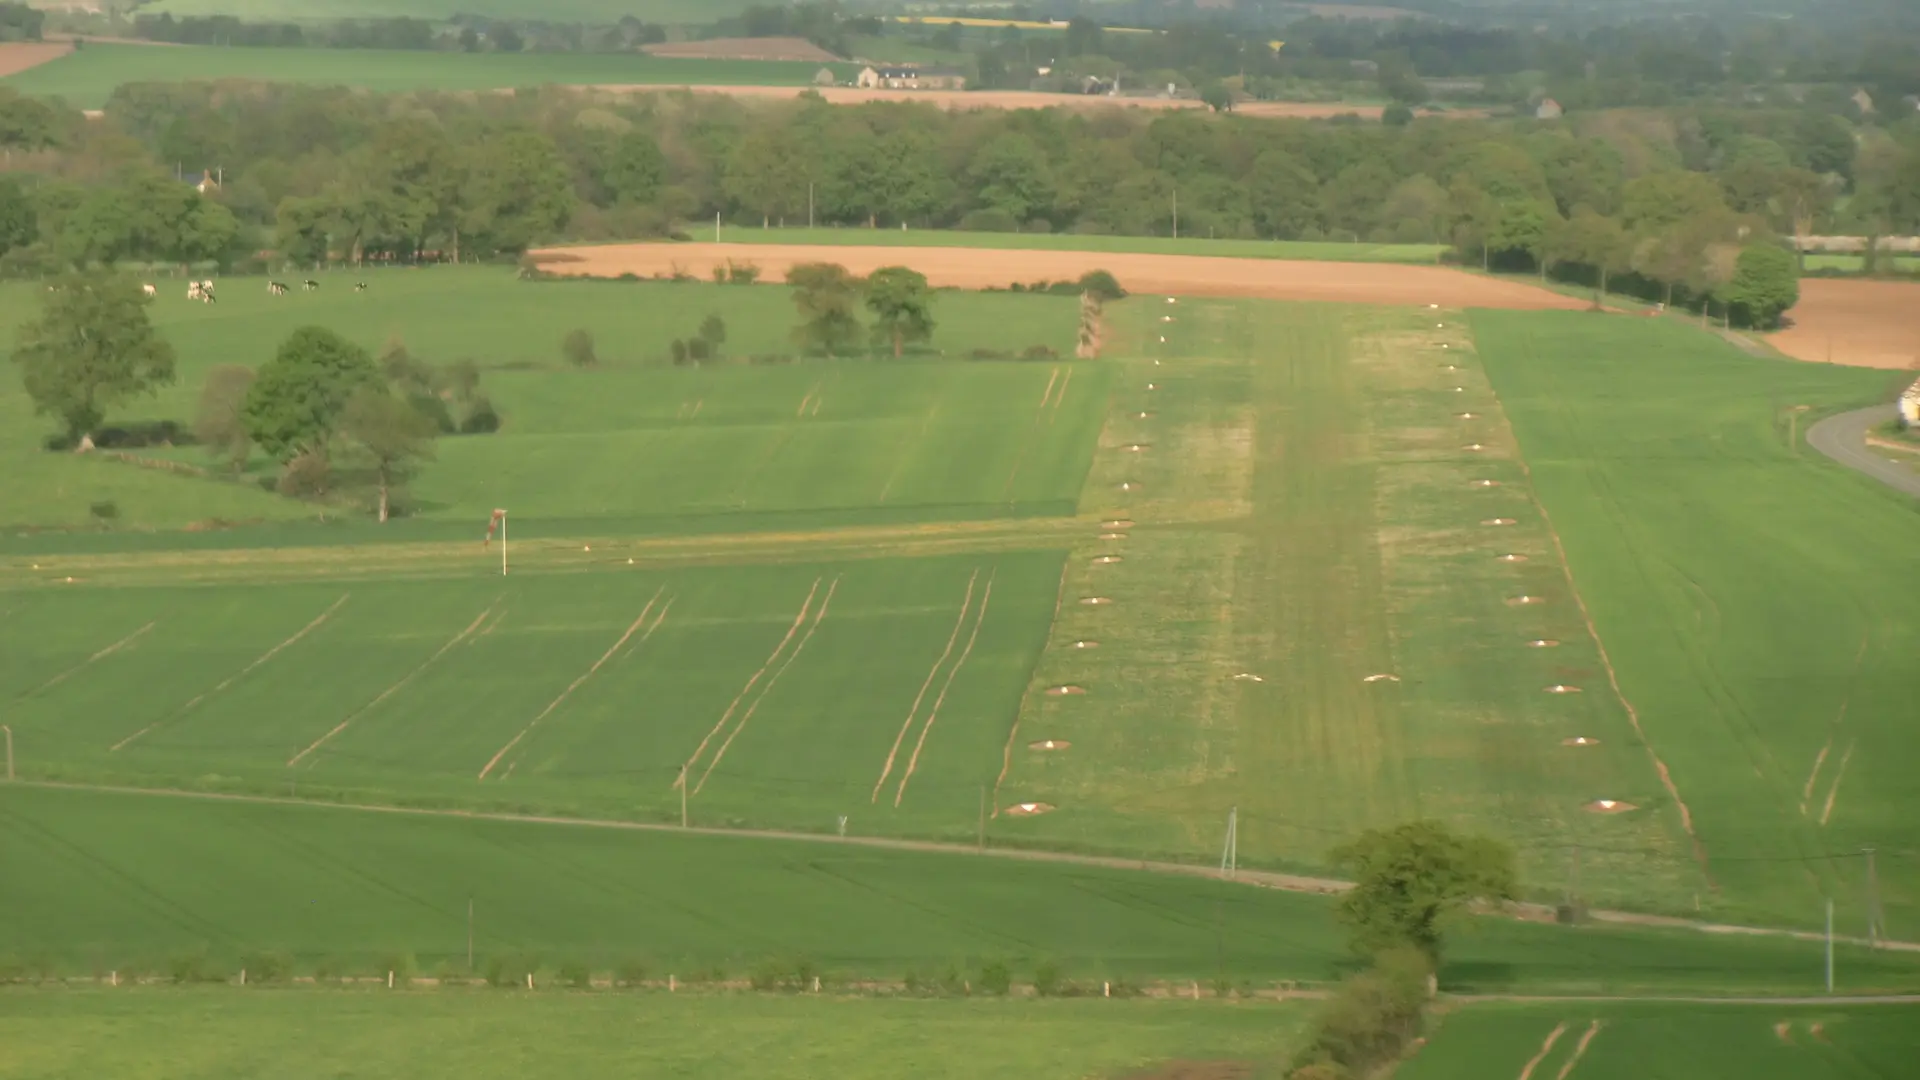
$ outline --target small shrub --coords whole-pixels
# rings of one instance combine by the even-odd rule
[[[688,360],[697,363],[707,361],[710,357],[710,344],[703,338],[696,337],[686,341],[686,351]]]
[[[344,973],[345,965],[338,957],[330,956],[322,956],[315,961],[312,969],[313,977],[316,983],[328,983],[338,981]]]
[[[617,962],[614,971],[614,981],[616,985],[631,988],[640,987],[646,983],[649,973],[649,967],[643,959],[630,957]]]
[[[1142,986],[1124,977],[1115,977],[1105,981],[1104,991],[1106,995],[1115,998],[1130,998],[1140,996],[1143,992]]]
[[[1068,987],[1062,971],[1058,964],[1051,960],[1043,960],[1036,967],[1033,983],[1036,994],[1042,997],[1050,997],[1063,996]]]
[[[242,966],[250,983],[274,984],[284,982],[291,976],[293,964],[292,956],[283,952],[256,952],[242,957]]]
[[[720,346],[726,342],[727,330],[724,320],[716,313],[710,313],[703,321],[698,331],[698,338],[707,344],[712,352],[717,355]]]
[[[749,981],[753,989],[764,992],[793,988],[795,980],[794,966],[786,960],[775,958],[767,958],[758,963],[749,974]]]
[[[989,207],[975,210],[965,215],[958,224],[961,229],[971,231],[1012,233],[1019,231],[1019,222],[1012,214],[1002,209]]]
[[[1232,997],[1235,989],[1233,982],[1227,977],[1223,975],[1214,977],[1211,984],[1211,988],[1215,997],[1225,999]]]
[[[711,275],[712,279],[715,284],[725,284],[728,279],[728,266],[717,264],[711,269]]]
[[[1079,290],[1085,293],[1091,293],[1104,302],[1116,301],[1124,298],[1128,295],[1112,274],[1104,269],[1095,269],[1083,274],[1078,282]]]
[[[173,954],[169,959],[167,966],[168,977],[175,984],[189,984],[219,980],[213,964],[204,949]]]
[[[395,987],[405,986],[411,983],[418,974],[418,961],[411,952],[397,952],[385,955],[381,959],[379,967],[380,976],[384,978],[390,973]]]
[[[578,960],[569,960],[561,963],[557,972],[559,980],[567,986],[577,989],[590,989],[592,984],[591,970],[587,964]]]
[[[309,452],[300,455],[286,463],[274,487],[280,494],[296,498],[308,498],[324,494],[330,489],[332,477],[330,461],[322,454]]]
[[[910,969],[903,978],[903,985],[906,993],[912,995],[920,995],[930,993],[934,988],[923,974],[916,969]]]
[[[727,272],[726,277],[727,283],[737,285],[750,285],[755,283],[760,275],[760,268],[752,262],[741,262],[737,263],[729,259],[727,265]]]
[[[485,970],[485,980],[490,987],[508,989],[525,986],[527,975],[538,967],[537,958],[518,954],[505,954],[488,958]]]
[[[562,352],[567,361],[575,367],[584,368],[595,367],[598,363],[594,340],[590,332],[582,328],[577,328],[568,332],[563,339]]]
[[[670,352],[673,363],[677,366],[687,364],[689,351],[686,341],[679,339],[674,339],[670,345]]]
[[[104,525],[117,519],[119,515],[117,503],[111,500],[91,502],[89,509],[91,518]]]
[[[949,964],[939,975],[939,988],[942,993],[949,996],[967,996],[971,991],[970,982],[958,964]]]
[[[1037,344],[1028,347],[1020,353],[1020,359],[1030,361],[1050,361],[1059,359],[1059,353],[1054,349],[1045,345]]]
[[[999,996],[1006,996],[1011,991],[1012,975],[1009,965],[1003,961],[995,960],[983,964],[978,974],[976,983],[983,993]]]
[[[501,419],[489,398],[481,394],[474,398],[460,424],[460,434],[491,434],[497,432],[501,425]]]
[[[985,348],[977,348],[972,350],[967,354],[969,359],[978,360],[999,360],[1011,358],[1011,354],[1004,351]]]
[[[447,959],[436,965],[433,977],[440,986],[452,986],[465,985],[470,981],[471,973],[462,960]]]

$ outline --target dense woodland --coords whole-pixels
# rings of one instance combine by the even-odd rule
[[[1446,243],[1464,260],[1513,271],[1586,268],[1688,297],[1708,294],[1731,276],[1729,249],[1791,234],[1920,232],[1920,118],[1880,127],[1821,110],[1619,110],[1549,122],[1423,119],[1397,124],[1290,121],[1201,113],[1035,111],[954,113],[905,102],[833,107],[816,97],[774,104],[679,92],[619,97],[564,90],[392,96],[280,85],[145,84],[121,87],[98,120],[15,96],[0,95],[0,142],[12,174],[0,187],[0,268],[17,276],[110,261],[245,263],[267,249],[290,262],[508,258],[545,239],[665,236],[720,213],[734,222],[1170,235],[1196,236]],[[194,187],[206,170],[218,186]]]

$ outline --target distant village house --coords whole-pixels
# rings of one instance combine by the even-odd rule
[[[1546,98],[1539,103],[1535,110],[1535,118],[1541,120],[1556,120],[1563,116],[1564,111],[1561,105],[1555,100],[1551,98]]]
[[[865,67],[857,77],[856,86],[869,89],[920,90],[964,90],[968,79],[963,72],[949,68],[924,68],[916,66]]]

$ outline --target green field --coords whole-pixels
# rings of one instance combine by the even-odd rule
[[[587,964],[604,980],[626,961],[642,961],[653,980],[744,980],[767,961],[811,960],[829,987],[859,978],[888,982],[1004,960],[1023,989],[1047,960],[1083,989],[1120,977],[1202,986],[1269,990],[1283,981],[1328,982],[1354,967],[1325,898],[1189,876],[973,854],[874,848],[860,845],[539,823],[14,786],[0,786],[0,841],[9,873],[9,918],[0,924],[0,958],[15,972],[166,977],[178,957],[204,955],[207,973],[232,975],[257,951],[287,953],[298,973],[380,975],[407,953],[421,975],[466,978],[467,911],[473,901],[475,972],[485,973],[492,957],[535,970],[544,985],[569,961]],[[1823,976],[1818,943],[1626,927],[1576,929],[1487,918],[1455,933],[1442,985],[1459,991],[1815,993]],[[1920,956],[1840,947],[1836,983],[1846,993],[1920,987]],[[1010,831],[990,822],[989,843]]]
[[[1735,913],[1817,924],[1825,896],[1837,896],[1843,926],[1865,930],[1865,847],[1876,847],[1882,900],[1891,933],[1910,936],[1920,913],[1920,836],[1910,815],[1915,786],[1903,765],[1920,747],[1909,719],[1920,676],[1910,659],[1920,644],[1920,620],[1894,583],[1920,575],[1920,527],[1911,500],[1790,444],[1788,434],[1822,412],[1879,399],[1893,385],[1887,373],[1752,358],[1678,325],[1654,320],[1478,313],[1474,335],[1532,468],[1533,481],[1564,542],[1573,572],[1654,753],[1664,760],[1691,817],[1714,889]],[[1671,795],[1656,786],[1620,797],[1668,816],[1678,810]]]
[[[1602,1080],[1872,1080],[1912,1075],[1915,1051],[1920,1048],[1920,1005],[1887,1005],[1580,1003],[1552,1004],[1478,1004],[1446,1015],[1427,1046],[1394,1073],[1402,1080],[1476,1080],[1489,1076],[1518,1076],[1533,1060],[1532,1075]]]
[[[245,19],[304,22],[325,20],[407,17],[438,21],[463,14],[500,19],[534,19],[557,23],[580,22],[603,25],[617,23],[623,15],[666,25],[702,25],[735,15],[754,5],[754,0],[541,0],[538,4],[525,0],[321,0],[317,3],[302,3],[297,0],[158,0],[142,7],[143,12],[170,13],[176,16],[234,15]]]
[[[803,363],[770,366],[735,363],[674,370],[665,359],[671,339],[691,336],[709,312],[725,317],[730,357],[787,353],[794,316],[787,289],[656,283],[524,283],[502,269],[446,269],[322,274],[319,293],[271,298],[260,279],[234,278],[211,306],[185,300],[175,280],[162,278],[152,317],[179,353],[179,380],[156,399],[135,403],[114,419],[191,418],[205,371],[214,364],[263,364],[292,329],[309,322],[327,326],[377,352],[395,338],[429,362],[474,359],[505,424],[497,436],[446,439],[416,488],[423,518],[456,523],[469,536],[496,506],[512,508],[527,531],[676,531],[916,520],[1071,512],[1089,456],[1105,385],[1105,370],[1044,363]],[[47,424],[34,418],[16,377],[0,381],[0,454],[15,481],[0,489],[0,524],[67,527],[87,522],[92,503],[113,500],[123,525],[173,527],[211,518],[232,521],[312,516],[312,510],[245,485],[204,481],[42,451]],[[982,348],[1017,351],[1038,343],[1070,355],[1076,323],[1073,297],[942,293],[932,348],[960,356]],[[563,369],[559,341],[576,326],[592,332],[603,366],[590,372]],[[32,285],[0,287],[0,327],[9,331],[31,317],[44,293]],[[1048,410],[1006,410],[1006,400],[1040,402],[1056,384],[1063,392]],[[185,449],[144,455],[207,465],[204,454]]]
[[[1855,273],[1864,272],[1864,257],[1857,254],[1807,254],[1803,260],[1804,268],[1809,271],[1836,270]],[[1882,271],[1895,271],[1907,273],[1920,272],[1920,256],[1889,254],[1881,255],[1879,266]]]
[[[236,79],[338,85],[378,92],[423,90],[475,91],[557,85],[808,85],[822,65],[802,62],[704,60],[589,53],[455,53],[447,52],[96,44],[3,80],[23,94],[60,97],[76,108],[100,108],[117,86],[134,82]],[[848,65],[832,65],[845,78],[853,69]]]
[[[773,243],[864,246],[963,247],[1015,250],[1062,250],[1296,260],[1410,263],[1437,263],[1445,245],[1285,241],[1034,233],[999,233],[928,229],[802,228],[762,228],[755,222],[729,226],[722,234],[722,240],[752,244]],[[712,239],[702,232],[696,239]]]
[[[457,994],[378,994],[352,991],[250,994],[215,991],[8,995],[0,1000],[0,1040],[10,1045],[0,1076],[54,1076],[105,1072],[138,1080],[267,1074],[290,1079],[375,1075],[460,1076],[478,1080],[536,1074],[617,1077],[712,1077],[969,1078],[991,1073],[1050,1080],[1117,1075],[1170,1060],[1278,1063],[1295,1039],[1308,1010],[1301,1005],[1086,1001],[949,1001],[739,996]]]

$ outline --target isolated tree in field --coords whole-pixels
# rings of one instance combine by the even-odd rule
[[[1774,244],[1753,244],[1741,250],[1736,261],[1733,276],[1722,292],[1731,316],[1750,326],[1766,329],[1776,328],[1783,313],[1797,303],[1799,294],[1797,266],[1793,254]]]
[[[208,371],[198,403],[193,430],[196,438],[215,456],[223,460],[237,474],[244,466],[253,443],[244,416],[246,401],[254,379],[254,370],[241,365],[219,365]]]
[[[1354,876],[1355,887],[1342,895],[1336,913],[1350,928],[1352,946],[1366,956],[1403,946],[1420,950],[1437,971],[1447,926],[1477,901],[1498,902],[1512,899],[1517,885],[1514,855],[1508,846],[1487,838],[1458,836],[1437,822],[1420,821],[1385,830],[1371,830],[1331,853],[1331,861]]]
[[[719,355],[720,348],[727,340],[727,330],[724,320],[716,313],[710,313],[703,321],[697,332],[698,338],[705,342],[710,353],[715,356]]]
[[[438,426],[404,399],[376,386],[362,386],[348,401],[340,417],[339,430],[349,446],[368,461],[376,497],[376,515],[380,524],[389,520],[392,493],[410,477],[417,464],[434,456],[433,438]]]
[[[39,414],[57,416],[64,423],[68,439],[81,447],[112,407],[171,383],[175,376],[174,348],[154,332],[146,312],[147,300],[136,281],[119,274],[92,275],[71,274],[58,279],[46,294],[39,316],[21,329],[13,359],[20,366],[26,391]]]
[[[596,366],[598,361],[594,340],[590,332],[582,328],[577,328],[570,331],[563,337],[562,352],[567,361],[575,367],[588,368]]]
[[[381,371],[365,350],[326,328],[309,326],[295,330],[279,348],[274,358],[261,367],[248,394],[244,411],[247,429],[255,443],[280,462],[287,463],[306,453],[323,458],[345,405],[359,389],[381,383]]]
[[[802,348],[818,348],[831,357],[849,349],[861,336],[862,328],[855,314],[862,287],[861,281],[840,265],[828,263],[797,264],[788,271],[787,281],[793,288],[793,299],[802,321],[793,331],[793,338]]]
[[[924,275],[907,267],[896,266],[877,269],[867,279],[865,303],[876,319],[872,330],[875,340],[890,342],[894,358],[901,358],[905,343],[929,341],[935,325],[931,312],[935,295]]]

